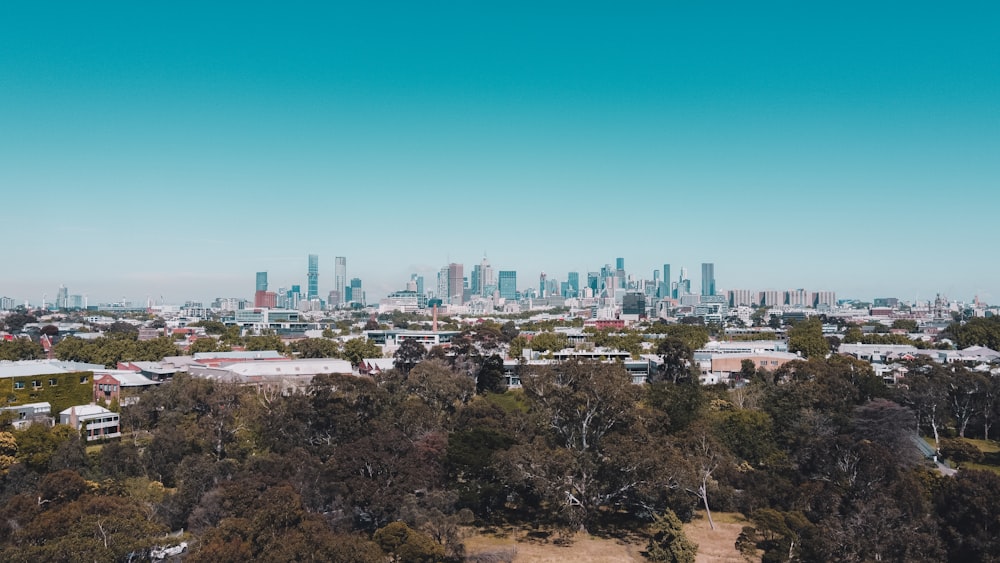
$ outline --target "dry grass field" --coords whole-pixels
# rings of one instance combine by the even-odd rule
[[[476,533],[465,539],[468,556],[480,555],[482,561],[524,563],[558,563],[570,561],[578,563],[638,563],[646,561],[642,555],[646,545],[645,540],[638,538],[606,538],[579,534],[564,538],[535,531],[518,529],[509,529],[496,533]],[[690,524],[685,525],[685,531],[689,538],[699,546],[696,563],[744,563],[735,546],[735,542],[745,522],[739,514],[713,514],[716,524],[716,530],[711,530],[706,519],[699,514]]]

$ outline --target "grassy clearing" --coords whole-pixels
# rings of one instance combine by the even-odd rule
[[[638,536],[619,538],[600,537],[583,534],[564,536],[551,531],[526,528],[505,528],[484,530],[469,530],[465,543],[467,554],[471,556],[489,554],[502,555],[515,563],[559,563],[567,561],[582,563],[638,563],[646,561],[642,554],[646,546],[646,540]],[[745,563],[735,547],[735,540],[748,521],[739,513],[712,513],[716,528],[712,530],[703,514],[698,513],[693,521],[685,525],[684,529],[689,538],[699,546],[696,563]]]
[[[974,445],[978,448],[985,454],[1000,453],[1000,444],[992,440],[972,439],[966,438],[965,441]]]

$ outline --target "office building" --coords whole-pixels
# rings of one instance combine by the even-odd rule
[[[310,254],[308,258],[307,287],[307,299],[311,300],[317,298],[318,298],[318,278],[319,274],[318,255]]]
[[[670,264],[663,264],[663,270],[662,283],[660,291],[660,298],[670,298],[675,296],[672,293],[672,288],[671,269]]]
[[[365,297],[362,288],[362,280],[359,278],[352,278],[350,284],[346,301],[356,303],[363,305],[365,304]]]
[[[462,305],[464,301],[465,279],[463,274],[464,266],[458,263],[451,263],[447,268],[448,292],[448,302],[453,305]]]
[[[267,291],[268,287],[268,274],[265,270],[264,272],[256,272],[256,287],[255,291]]]
[[[516,271],[499,271],[498,278],[498,287],[501,299],[516,300]]]
[[[644,293],[631,292],[624,295],[622,303],[622,315],[633,315],[642,318],[646,318],[646,301]]]
[[[567,277],[568,277],[567,283],[570,291],[568,292],[564,292],[564,297],[578,297],[580,289],[580,277],[578,272],[569,272]]]
[[[600,272],[588,272],[587,277],[587,287],[591,288],[592,295],[598,295],[600,288]]]
[[[701,295],[706,296],[716,296],[716,283],[714,273],[714,263],[702,263],[701,268],[702,275],[701,276],[701,285],[702,283]]]
[[[65,309],[69,307],[68,289],[64,285],[60,285],[57,291],[56,307],[60,309]]]
[[[333,307],[343,304],[346,294],[347,280],[346,261],[346,257],[339,256],[335,258],[334,287],[334,291],[336,291],[339,297],[340,301],[329,304]]]

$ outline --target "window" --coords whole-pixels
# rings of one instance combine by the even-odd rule
[[[32,383],[32,387],[36,389],[41,388],[42,385],[40,380],[33,380]]]
[[[88,376],[85,375],[80,377],[80,382],[81,384],[85,384],[89,382],[89,380]]]
[[[25,388],[24,382],[18,381],[14,383],[14,389],[18,390],[23,389]]]
[[[51,386],[56,386],[59,384],[58,383],[57,379],[53,378],[51,378],[48,380],[48,384]]]

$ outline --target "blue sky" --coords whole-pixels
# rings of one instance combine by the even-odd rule
[[[268,270],[273,287],[305,283],[306,255],[320,254],[320,292],[332,288],[334,256],[347,256],[349,277],[361,277],[371,299],[403,286],[411,271],[428,277],[451,260],[471,268],[486,252],[495,268],[518,270],[520,287],[534,286],[541,271],[562,280],[568,271],[587,272],[622,256],[630,273],[646,277],[664,263],[688,267],[697,284],[701,261],[714,261],[719,288],[832,289],[840,296],[927,298],[940,291],[954,298],[1000,301],[1000,265],[992,251],[1000,233],[994,217],[1000,205],[1000,43],[995,30],[1000,10],[996,3],[816,3],[634,2],[623,8],[604,3],[451,2],[244,4],[217,8],[182,2],[5,5],[0,11],[0,202],[7,243],[0,247],[0,294],[36,302],[62,284],[95,300],[164,296],[168,302],[252,294],[255,271]]]

